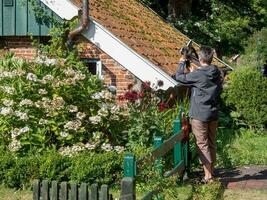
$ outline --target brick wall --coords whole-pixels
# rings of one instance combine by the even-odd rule
[[[35,57],[36,53],[36,49],[32,47],[31,41],[29,37],[1,37],[0,44],[1,42],[1,46],[0,47],[6,50],[6,51],[10,51],[15,53],[16,57],[27,59],[27,60],[31,60]]]
[[[123,93],[127,90],[129,84],[136,84],[138,81],[136,77],[130,72],[115,61],[108,55],[104,52],[102,51],[96,46],[82,37],[80,37],[78,41],[79,45],[79,50],[81,58],[91,58],[100,59],[102,63],[102,70],[104,81],[107,85],[111,85],[116,86],[117,90],[117,95],[119,95]]]
[[[116,86],[117,90],[117,95],[120,95],[126,91],[129,84],[134,84],[138,81],[135,76],[115,61],[108,55],[102,51],[96,46],[81,36],[76,42],[78,45],[81,58],[91,58],[100,59],[102,63],[102,72],[104,81],[107,85],[111,85]],[[8,50],[14,52],[16,57],[32,60],[36,54],[36,49],[33,48],[31,41],[29,37],[0,37],[0,48]],[[42,37],[43,41],[47,41],[48,38],[43,39]]]

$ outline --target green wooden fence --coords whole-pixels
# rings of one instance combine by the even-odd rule
[[[178,118],[174,120],[173,125],[173,134],[170,138],[163,142],[162,137],[154,137],[154,150],[150,153],[142,158],[136,161],[134,154],[129,154],[125,156],[124,161],[124,177],[121,183],[121,200],[136,200],[136,177],[142,170],[142,166],[154,163],[158,169],[160,174],[165,178],[167,178],[175,174],[178,174],[182,177],[189,168],[189,142],[187,141],[183,142],[184,136],[182,129],[182,114],[179,114]],[[173,152],[173,166],[172,170],[164,172],[163,166],[161,162],[165,155],[172,150]],[[153,190],[155,191],[149,191],[141,200],[149,200],[156,196],[159,191]]]
[[[113,198],[111,194],[109,194],[109,189],[107,185],[102,185],[99,189],[98,184],[94,184],[90,186],[85,183],[80,184],[82,185],[78,185],[75,183],[71,183],[63,182],[59,183],[55,181],[50,182],[44,179],[41,183],[39,180],[35,180],[33,184],[33,200],[112,200]]]
[[[142,166],[153,163],[156,167],[163,178],[167,178],[175,174],[178,174],[182,177],[189,168],[189,141],[183,141],[185,137],[184,131],[182,129],[182,115],[180,111],[178,118],[174,120],[173,127],[172,136],[164,142],[162,137],[154,137],[154,150],[142,158],[136,161],[134,154],[127,154],[124,158],[124,177],[121,182],[121,189],[120,200],[136,200],[136,177],[142,172]],[[36,180],[33,185],[33,200],[111,200],[113,195],[109,194],[109,189],[107,185],[102,185],[99,191],[97,183],[89,186],[85,183],[78,185],[73,183],[69,184],[66,182],[59,183],[55,181],[50,182],[46,180],[41,182]],[[171,170],[164,172],[162,161],[165,155],[172,150],[173,152],[173,167]],[[155,190],[151,191],[148,191],[146,195],[141,200],[150,200],[157,195],[160,191]]]

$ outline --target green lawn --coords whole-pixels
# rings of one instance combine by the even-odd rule
[[[0,200],[32,200],[32,192],[27,190],[23,191],[16,190],[12,189],[8,189],[3,186],[0,186]]]

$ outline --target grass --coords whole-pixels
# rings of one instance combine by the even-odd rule
[[[250,130],[242,129],[234,131],[230,129],[219,129],[217,137],[217,147],[218,163],[217,163],[219,167],[224,167],[228,168],[247,165],[267,165],[267,153],[266,149],[267,139],[267,132],[257,133]]]
[[[3,186],[0,186],[0,200],[31,200],[32,198],[32,192],[27,190],[22,190],[24,191],[19,190],[9,189]]]

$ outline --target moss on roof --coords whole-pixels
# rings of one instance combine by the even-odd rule
[[[99,23],[106,28],[139,54],[145,57],[169,74],[175,73],[178,61],[180,56],[178,52],[183,46],[185,46],[190,39],[167,23],[151,10],[136,0],[90,0],[90,16]],[[82,4],[82,0],[71,0],[80,7]],[[213,62],[220,67],[225,66],[216,60]]]

